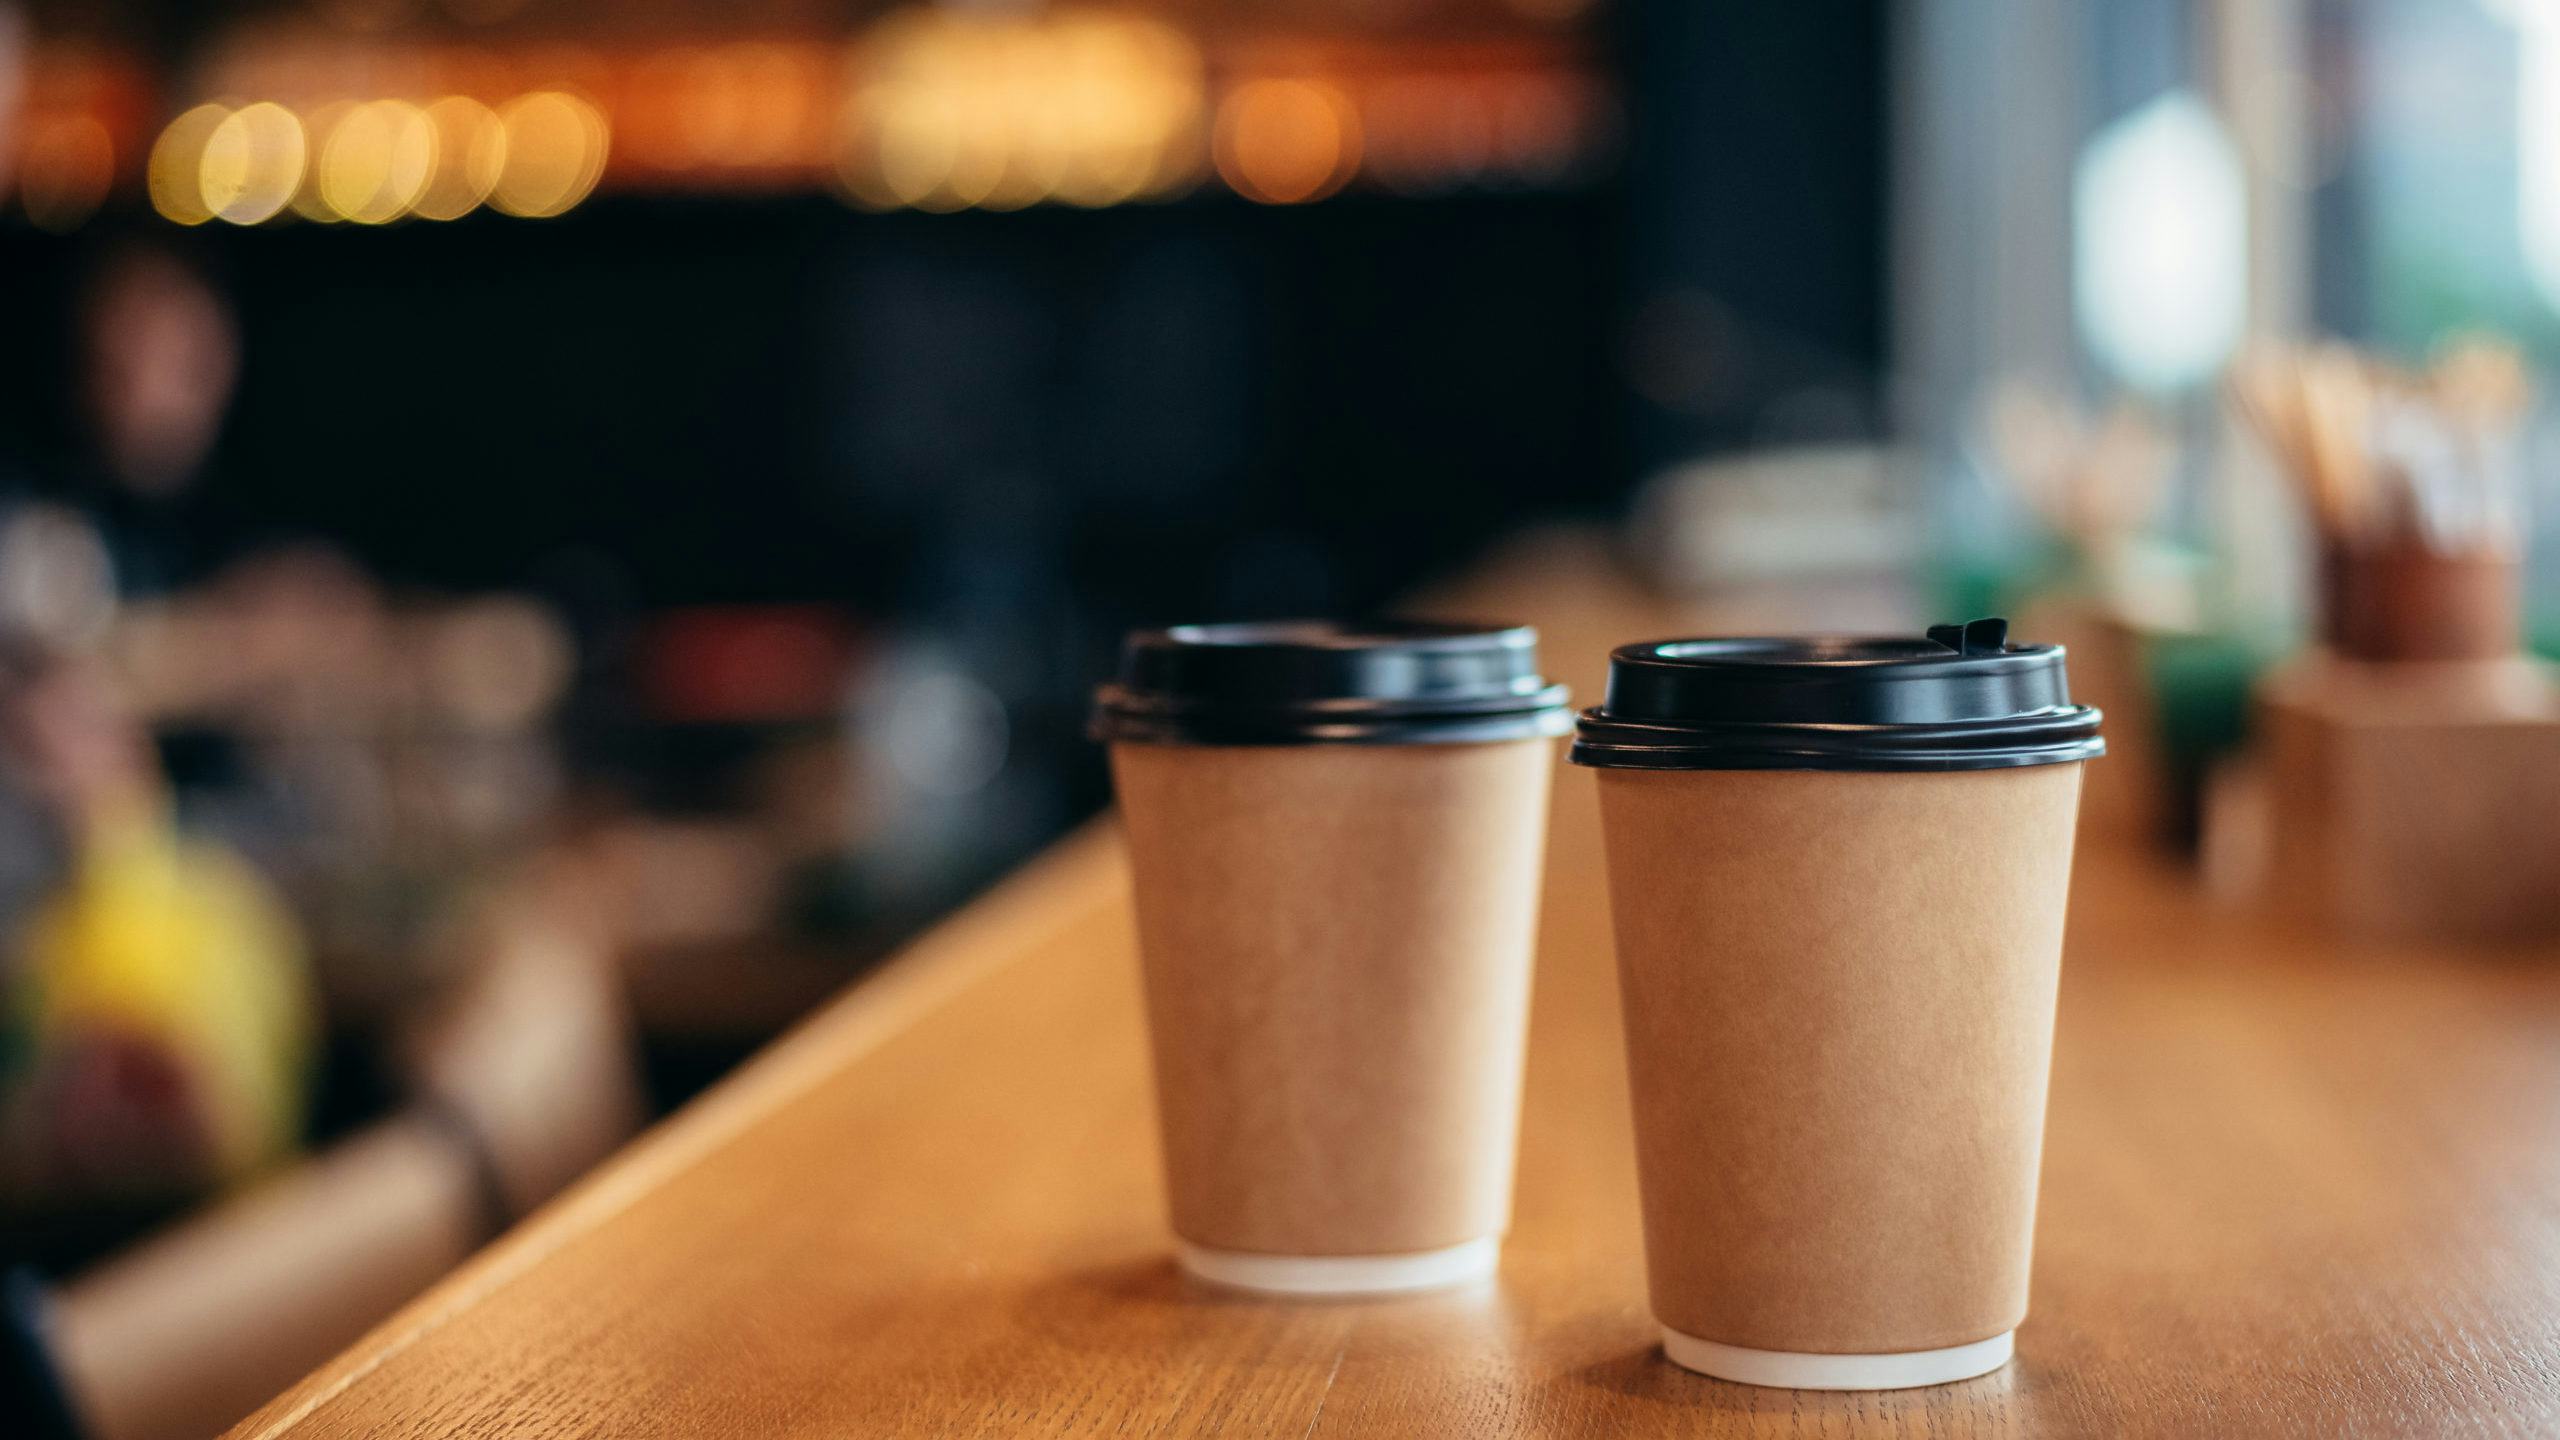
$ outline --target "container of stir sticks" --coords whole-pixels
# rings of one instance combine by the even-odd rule
[[[2474,340],[2455,347],[2427,372],[2398,372],[2342,345],[2260,352],[2234,372],[2233,395],[2301,494],[2319,542],[2321,639],[2338,656],[2371,661],[2491,660],[2515,655],[2520,638],[2520,573],[2524,532],[2518,434],[2531,391],[2522,364],[2511,347]]]
[[[2318,644],[2260,683],[2254,782],[2222,788],[2216,807],[2255,806],[2251,820],[2208,816],[2208,847],[2216,827],[2248,826],[2260,837],[2253,887],[2278,909],[2326,930],[2379,940],[2500,941],[2560,936],[2560,849],[2547,836],[2548,817],[2560,813],[2560,688],[2548,667],[2523,655],[2520,579],[2526,527],[2518,436],[2531,391],[2512,348],[2474,341],[2452,349],[2425,372],[2397,371],[2343,345],[2258,353],[2234,372],[2233,397],[2300,493],[2319,543]]]

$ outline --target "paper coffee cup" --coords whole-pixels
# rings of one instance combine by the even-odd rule
[[[1289,1294],[1371,1293],[1455,1284],[1490,1272],[1508,1219],[1536,905],[1555,737],[1570,723],[1560,692],[1535,674],[1534,635],[1518,628],[1294,625],[1189,627],[1132,638],[1119,683],[1103,691],[1095,729],[1107,741],[1130,852],[1172,1223],[1185,1269],[1217,1284]]]
[[[2058,648],[2008,645],[1995,627],[1933,640],[1674,641],[1616,651],[1608,700],[1584,717],[1574,759],[1597,767],[1626,1021],[1652,1305],[1673,1361],[1742,1383],[1837,1389],[1896,1388],[1962,1379],[2002,1365],[2025,1314],[2056,984],[2082,761],[2100,753],[2096,712],[2070,704]]]

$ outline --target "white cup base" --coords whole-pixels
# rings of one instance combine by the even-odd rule
[[[1720,1379],[1757,1386],[1814,1390],[1885,1390],[1931,1386],[1971,1378],[1994,1371],[2011,1360],[2014,1348],[2014,1330],[1968,1344],[1932,1350],[1877,1354],[1826,1354],[1754,1350],[1700,1339],[1665,1327],[1662,1332],[1665,1352],[1678,1366]]]
[[[1177,1242],[1179,1265],[1194,1278],[1225,1287],[1280,1295],[1331,1296],[1386,1294],[1436,1289],[1478,1280],[1495,1272],[1499,1259],[1500,1237],[1488,1237],[1438,1249],[1418,1252],[1345,1256],[1295,1256],[1218,1250]]]

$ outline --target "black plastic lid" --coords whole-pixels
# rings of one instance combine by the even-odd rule
[[[1261,623],[1181,626],[1132,634],[1124,644],[1118,678],[1100,688],[1090,730],[1096,739],[1114,742],[1255,745],[1335,742],[1380,743],[1493,741],[1563,735],[1573,728],[1567,693],[1538,674],[1535,630],[1529,627],[1395,621],[1354,624],[1317,619]]]
[[[1570,758],[1591,767],[1665,769],[1967,770],[2088,760],[2103,753],[2099,711],[2070,702],[2062,646],[2007,644],[2005,620],[1933,627],[1926,638],[1848,637],[1692,639],[1630,645],[1614,650],[1604,704],[1581,715]]]

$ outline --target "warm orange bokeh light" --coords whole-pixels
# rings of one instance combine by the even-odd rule
[[[1214,136],[1214,156],[1220,176],[1238,193],[1263,204],[1289,204],[1319,199],[1340,189],[1357,170],[1361,151],[1361,131],[1356,111],[1341,91],[1321,81],[1270,77],[1246,82],[1227,95],[1219,106]]]
[[[506,153],[505,132],[495,113],[476,99],[456,95],[444,97],[427,106],[424,113],[437,139],[435,167],[412,210],[422,218],[440,221],[458,219],[487,200],[502,171]]]
[[[324,201],[320,192],[320,161],[332,136],[341,122],[358,108],[354,101],[335,100],[312,109],[303,117],[307,159],[303,181],[286,204],[291,213],[301,218],[324,224],[338,224],[343,218]]]
[[[419,106],[385,99],[356,106],[337,121],[321,149],[318,167],[319,199],[338,216],[364,224],[384,224],[405,214],[424,191],[437,163],[437,136],[433,125]]]
[[[879,23],[845,108],[839,154],[839,176],[848,197],[869,208],[1014,209],[1051,201],[1097,206],[1169,192],[1187,181],[1195,166],[1203,104],[1200,56],[1186,37],[1156,21],[1071,7],[1032,17],[905,11]]]
[[[19,186],[21,203],[31,224],[50,233],[66,233],[84,223],[101,206],[113,182],[115,163],[113,140],[103,123],[82,113],[36,116],[27,123]]]
[[[289,109],[269,101],[249,105],[225,117],[206,138],[197,164],[201,201],[217,217],[235,224],[255,224],[271,218],[286,206],[304,180],[308,148],[302,123]]]
[[[489,202],[503,212],[523,217],[552,217],[573,208],[593,189],[603,171],[609,143],[608,125],[595,107],[579,97],[560,91],[540,91],[513,99],[498,111],[505,138],[504,160]]]

